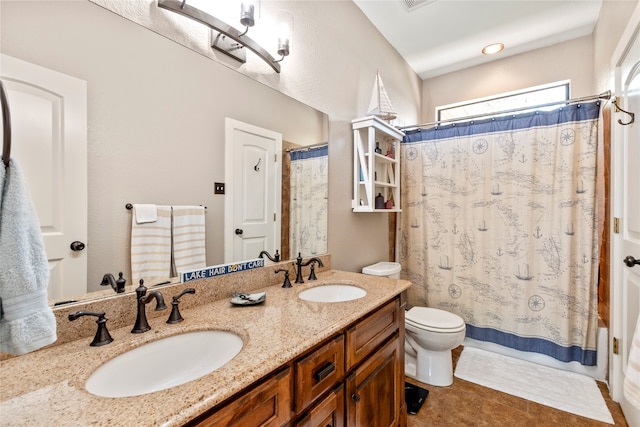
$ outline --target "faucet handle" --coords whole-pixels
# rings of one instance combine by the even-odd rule
[[[107,320],[105,316],[105,312],[93,312],[81,310],[70,314],[68,317],[70,321],[74,321],[83,316],[95,316],[99,318],[96,322],[98,326],[96,333],[93,340],[90,344],[90,346],[102,346],[110,343],[114,340],[110,335],[106,327]]]
[[[179,308],[179,299],[184,295],[188,293],[191,294],[195,294],[195,288],[187,288],[177,295],[172,297],[172,310],[169,318],[166,323],[171,324],[179,323],[184,320],[180,313]]]
[[[288,269],[278,269],[276,270],[275,271],[275,275],[276,274],[280,272],[285,272],[284,281],[283,285],[281,286],[284,288],[290,288],[292,287],[289,276],[289,272]]]
[[[140,279],[139,282],[139,286],[135,289],[137,296],[138,300],[139,299],[147,293],[145,292],[149,289],[144,285],[144,279]]]
[[[127,280],[123,278],[123,272],[119,272],[119,277],[116,281],[116,291],[117,293],[121,293],[125,292],[126,281]]]
[[[310,266],[310,274],[308,278],[308,280],[317,280],[317,278],[315,272],[315,263],[312,262]]]

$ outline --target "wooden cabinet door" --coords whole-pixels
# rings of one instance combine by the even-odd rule
[[[291,419],[291,367],[287,368],[248,391],[211,415],[206,415],[189,423],[188,426],[209,427],[279,427],[284,425]]]
[[[350,375],[346,379],[346,413],[348,426],[387,427],[400,425],[402,419],[401,415],[404,392],[404,385],[403,370],[400,364],[402,360],[400,352],[404,350],[397,332],[381,349],[376,352]]]
[[[344,427],[345,418],[344,415],[344,384],[337,387],[309,411],[304,417],[294,424],[294,427]]]

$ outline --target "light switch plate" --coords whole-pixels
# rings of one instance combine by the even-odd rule
[[[220,183],[216,182],[215,184],[214,182],[214,194],[225,194],[225,183]]]

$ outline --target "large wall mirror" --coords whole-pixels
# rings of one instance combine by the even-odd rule
[[[87,93],[87,143],[88,235],[83,256],[87,257],[87,297],[97,297],[105,291],[100,285],[104,273],[128,272],[130,267],[129,251],[131,214],[125,207],[128,203],[145,203],[165,205],[206,205],[206,248],[208,265],[222,264],[224,260],[224,215],[225,195],[214,195],[214,183],[225,181],[225,121],[227,117],[281,133],[285,150],[321,145],[328,141],[328,116],[316,110],[181,45],[90,2],[2,1],[0,5],[1,53],[86,81]],[[293,218],[282,230],[295,230],[296,224]],[[292,259],[298,254],[286,254]]]

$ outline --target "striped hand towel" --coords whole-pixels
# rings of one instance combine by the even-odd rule
[[[173,246],[173,272],[175,276],[181,272],[206,267],[205,230],[205,208],[201,206],[172,206],[173,224],[172,228]]]
[[[171,275],[171,206],[156,206],[157,210],[157,220],[154,222],[148,222],[138,223],[136,219],[136,204],[133,208],[131,238],[131,262],[132,280],[135,285],[141,279],[148,281],[154,278],[159,278],[168,279]]]

